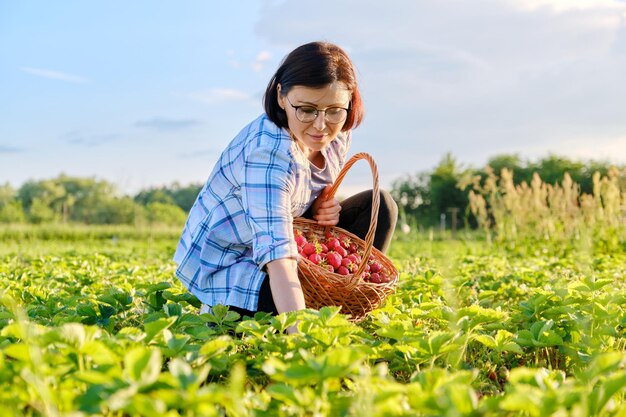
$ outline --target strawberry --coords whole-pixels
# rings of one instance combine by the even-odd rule
[[[339,246],[335,248],[335,251],[343,258],[347,256],[348,254],[347,250],[341,246]]]
[[[339,267],[336,272],[341,275],[345,275],[344,276],[349,274],[349,270],[344,266],[343,265]]]
[[[348,254],[345,258],[345,259],[349,259],[352,263],[360,263],[357,260],[357,255],[352,253],[353,254]]]
[[[370,263],[370,271],[373,273],[378,273],[382,270],[382,266],[379,262],[375,261],[374,261]]]
[[[342,259],[341,264],[347,268],[350,272],[354,272],[356,268],[356,266],[348,257]]]
[[[341,243],[342,247],[343,247],[346,249],[348,249],[352,243],[351,239],[344,235],[341,235],[339,239]]]
[[[341,256],[337,253],[333,251],[326,253],[326,260],[328,264],[332,266],[335,270],[339,268],[342,264],[342,260]]]
[[[341,246],[339,239],[335,238],[336,237],[331,237],[327,242],[327,246],[329,250],[335,250],[339,247]]]
[[[303,253],[308,256],[313,254],[317,253],[315,244],[308,242],[303,247]]]
[[[322,260],[322,258],[320,254],[315,253],[308,255],[308,259],[316,265],[319,265]]]

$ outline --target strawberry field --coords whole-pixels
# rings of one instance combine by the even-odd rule
[[[566,244],[553,238],[542,242],[517,240],[493,241],[478,232],[450,236],[425,233],[397,233],[389,255],[400,272],[397,291],[360,324],[351,323],[336,307],[271,317],[263,314],[242,321],[237,314],[218,307],[210,314],[199,315],[199,303],[176,281],[171,259],[180,230],[141,231],[122,227],[7,227],[0,235],[0,416],[513,416],[626,416],[626,249],[619,234],[615,245]],[[298,320],[299,334],[287,335],[284,330]]]

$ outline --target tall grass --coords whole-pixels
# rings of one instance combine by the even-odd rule
[[[546,242],[560,244],[564,247],[576,246],[604,250],[621,248],[626,249],[626,172],[621,172],[615,168],[611,168],[606,177],[596,173],[593,177],[593,194],[581,193],[579,185],[566,173],[561,183],[552,185],[542,181],[539,174],[535,173],[530,184],[523,182],[517,186],[513,180],[513,172],[504,168],[498,177],[493,171],[488,170],[488,175],[483,181],[477,176],[470,181],[472,188],[469,193],[470,210],[486,233],[488,239],[506,243],[512,246],[523,244],[537,245]]]

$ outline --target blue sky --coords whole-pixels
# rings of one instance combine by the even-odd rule
[[[0,0],[0,181],[17,187],[27,180],[50,178],[62,174],[106,179],[128,194],[155,185],[204,182],[221,150],[246,123],[262,112],[261,97],[269,79],[283,57],[294,47],[314,39],[340,43],[351,55],[358,70],[367,112],[364,123],[355,131],[352,152],[370,152],[379,165],[381,185],[388,188],[396,177],[432,169],[448,151],[466,166],[482,167],[490,156],[513,152],[533,160],[551,153],[584,160],[599,159],[626,164],[626,2],[615,0],[476,0],[472,2],[450,0],[370,2],[320,0],[312,3],[250,0],[234,2],[68,1],[61,2]],[[372,182],[364,165],[346,178],[346,189],[361,188]]]

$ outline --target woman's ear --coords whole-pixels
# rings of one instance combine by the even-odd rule
[[[285,107],[284,98],[281,94],[281,90],[282,88],[280,84],[280,83],[276,85],[277,95],[277,101],[280,108],[281,106],[281,109],[285,110]]]

